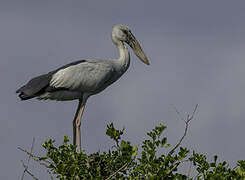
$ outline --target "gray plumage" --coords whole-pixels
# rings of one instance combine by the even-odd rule
[[[100,92],[118,79],[128,68],[129,64],[124,67],[118,67],[119,65],[113,60],[95,60],[89,59],[87,60],[77,61],[69,64],[49,73],[36,77],[32,79],[24,86],[17,90],[17,93],[20,93],[19,96],[22,100],[26,100],[31,98],[36,97],[41,100],[45,100],[48,99],[60,101],[71,100],[82,98],[83,93],[90,95],[96,94]],[[118,72],[118,68],[120,69]]]
[[[117,25],[113,27],[111,36],[112,40],[119,52],[119,59],[87,59],[74,62],[68,64],[46,74],[38,76],[32,79],[25,85],[18,89],[16,92],[22,100],[27,100],[35,97],[41,100],[45,100],[47,99],[61,101],[72,100],[79,99],[79,104],[73,123],[73,143],[76,144],[76,137],[78,136],[79,151],[81,149],[80,121],[86,102],[89,96],[96,94],[102,91],[122,76],[128,68],[130,63],[130,57],[128,49],[124,43],[127,43],[133,50],[136,56],[143,62],[149,65],[149,62],[140,45],[128,27],[124,25]]]

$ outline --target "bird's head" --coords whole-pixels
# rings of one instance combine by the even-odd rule
[[[118,42],[126,42],[133,50],[136,56],[144,63],[148,65],[150,64],[148,59],[142,49],[139,43],[136,39],[134,35],[132,33],[128,26],[120,24],[119,25],[115,25],[112,30],[112,38],[113,42],[117,45]]]

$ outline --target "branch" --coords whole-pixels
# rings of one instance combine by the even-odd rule
[[[22,160],[22,163],[24,167],[24,169],[21,180],[25,179],[24,178],[24,176],[26,172],[31,175],[29,171],[28,172],[28,167],[30,160],[31,157],[30,154],[27,161],[27,165],[26,166]],[[32,142],[31,149],[31,154],[32,152],[34,147],[35,139],[34,137]]]
[[[175,168],[177,168],[180,164],[184,162],[188,162],[190,160],[187,159],[185,160],[179,161],[175,164],[173,168],[171,168],[169,172],[168,172],[166,176],[167,176],[173,172]]]
[[[189,124],[189,122],[193,119],[198,107],[198,105],[197,103],[193,111],[192,115],[190,115],[188,114],[186,119],[185,119],[182,117],[181,116],[180,112],[176,109],[178,108],[175,108],[176,112],[185,123],[185,128],[183,136],[181,137],[179,141],[169,152],[167,156],[169,156],[173,154],[175,150],[179,147],[185,137],[186,136]]]
[[[114,172],[107,178],[104,180],[109,180],[110,179],[119,172],[128,166],[131,162],[130,163],[126,163],[116,171]]]
[[[23,161],[21,161],[23,166],[25,169],[24,173],[25,172],[27,172],[33,179],[38,180],[37,176],[36,178],[27,168],[28,168],[27,164],[26,166]],[[22,176],[23,178],[25,177],[23,176]]]
[[[40,165],[47,167],[47,164],[51,164],[51,162],[47,160],[42,160],[43,162],[45,162],[45,163],[43,163],[41,162],[40,157],[37,156],[32,153],[32,150],[33,148],[31,149],[31,152],[29,152],[26,150],[21,148],[21,147],[18,147],[19,150],[23,151],[24,153],[26,153],[27,155],[29,155],[28,163],[30,158],[32,158],[34,161],[38,162]],[[54,177],[52,176],[52,173],[49,170],[47,170],[48,173],[49,174],[52,180],[54,180]],[[26,165],[24,166],[26,172],[31,175],[31,173],[27,169],[28,168]],[[22,164],[25,164],[22,162]],[[45,163],[47,163],[46,165]],[[21,180],[23,180],[22,178]],[[34,143],[33,143],[34,144]],[[27,167],[27,168],[26,167]]]
[[[42,165],[47,165],[43,163],[41,163],[39,159],[41,158],[31,153],[26,150],[21,148],[22,147],[18,147],[18,149],[24,152],[28,155],[30,156],[28,157],[30,157],[35,161],[41,164]],[[41,160],[44,161],[44,162],[49,164],[52,163],[46,160]]]

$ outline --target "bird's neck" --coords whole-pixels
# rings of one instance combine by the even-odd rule
[[[117,46],[119,53],[119,57],[116,61],[116,62],[121,69],[126,71],[129,66],[130,62],[130,55],[128,49],[124,44],[123,42],[118,42],[116,46]]]

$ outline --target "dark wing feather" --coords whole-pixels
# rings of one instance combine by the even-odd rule
[[[80,60],[78,61],[77,61],[70,63],[55,70],[46,74],[38,76],[30,80],[28,83],[17,90],[16,93],[19,93],[19,97],[23,100],[31,99],[32,98],[38,96],[43,93],[46,92],[51,92],[55,91],[60,90],[59,88],[55,88],[51,86],[49,86],[50,81],[52,78],[53,74],[62,69],[64,69],[70,66],[76,65],[87,61],[85,60]],[[64,88],[61,89],[64,90]]]
[[[49,73],[47,74],[41,75],[30,80],[28,83],[17,90],[16,93],[20,93],[19,96],[21,99],[22,100],[26,100],[34,97],[42,93],[42,89],[43,90],[47,87],[48,87],[50,81],[52,77],[53,73]]]

